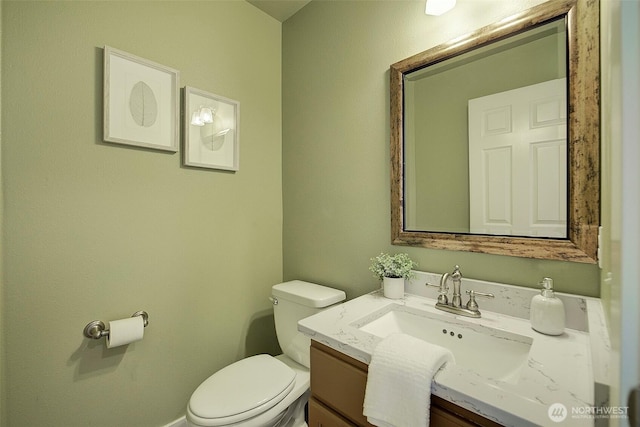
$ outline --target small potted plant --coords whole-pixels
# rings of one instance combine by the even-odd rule
[[[392,255],[382,253],[375,258],[371,258],[372,263],[370,269],[378,279],[382,281],[384,297],[397,299],[404,297],[404,283],[405,279],[410,279],[414,277],[414,272],[411,270],[418,265],[411,260],[407,254],[403,253]]]

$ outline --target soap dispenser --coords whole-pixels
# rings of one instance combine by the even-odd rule
[[[542,292],[538,295],[534,296],[531,302],[530,313],[530,320],[533,329],[541,333],[549,335],[559,335],[563,333],[565,325],[565,315],[564,306],[561,300],[555,296],[553,289],[553,280],[545,277],[541,283],[542,287]]]

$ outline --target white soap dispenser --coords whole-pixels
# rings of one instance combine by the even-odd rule
[[[540,294],[533,297],[530,309],[530,320],[533,329],[541,333],[549,335],[559,335],[564,332],[565,322],[565,315],[564,306],[561,300],[554,295],[553,286],[553,280],[550,278],[544,278],[541,284],[543,288]]]

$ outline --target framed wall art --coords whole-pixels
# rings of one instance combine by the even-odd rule
[[[179,118],[179,71],[107,46],[104,46],[104,141],[174,152],[178,152],[180,125]]]
[[[184,165],[205,168],[235,171],[239,170],[239,102],[187,86],[185,90],[184,103],[184,138],[183,161]]]

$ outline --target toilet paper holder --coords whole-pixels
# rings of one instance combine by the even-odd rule
[[[97,339],[108,336],[110,332],[105,326],[104,322],[98,320],[94,320],[86,325],[83,332],[84,336],[88,338]],[[145,311],[138,311],[133,313],[131,317],[141,316],[143,319],[143,324],[145,328],[148,325],[149,321],[148,322],[149,314]]]

